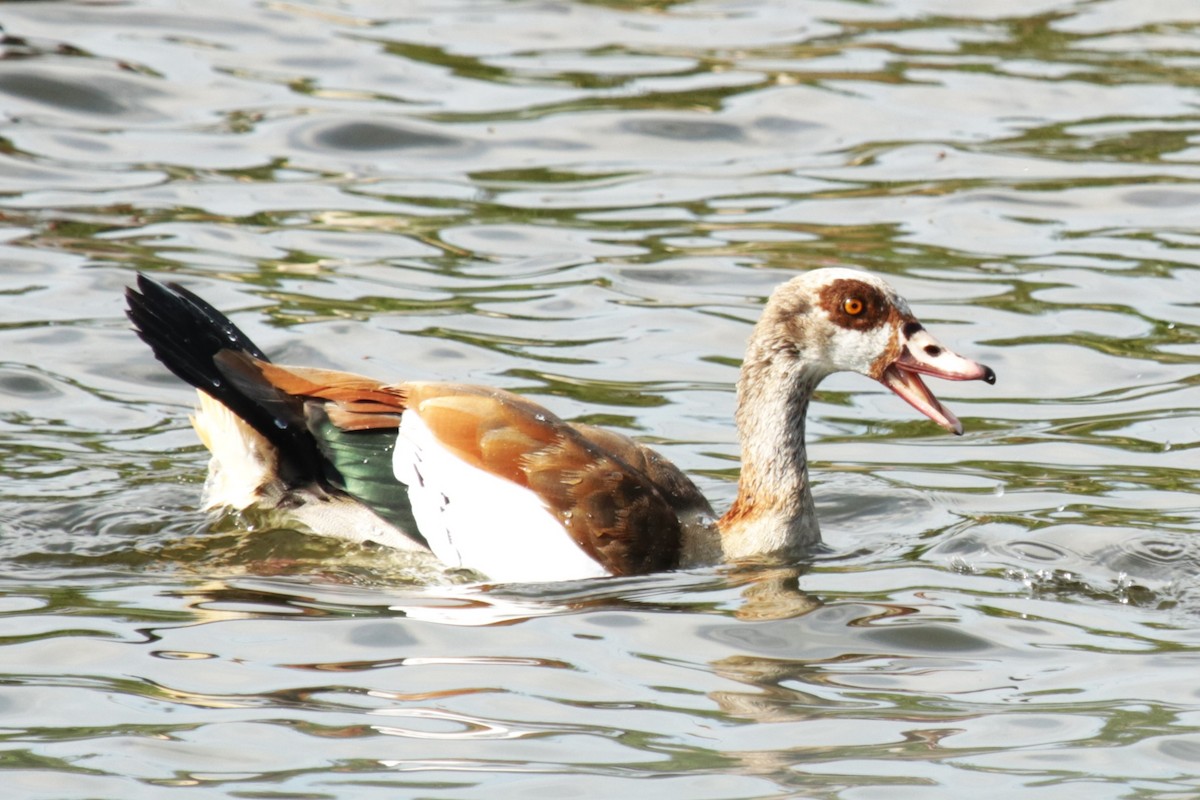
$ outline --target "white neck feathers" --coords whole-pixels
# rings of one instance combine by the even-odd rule
[[[808,478],[805,438],[805,419],[811,394],[829,372],[796,345],[805,338],[796,335],[795,327],[801,320],[796,296],[779,297],[777,292],[751,336],[737,388],[738,401],[737,424],[742,446],[742,465],[737,498],[720,523],[723,549],[728,560],[770,554],[792,557],[819,541],[820,535]]]

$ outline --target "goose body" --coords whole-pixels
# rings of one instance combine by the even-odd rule
[[[655,451],[615,431],[565,421],[529,399],[495,388],[443,382],[386,382],[339,371],[276,365],[223,314],[181,285],[157,283],[143,275],[127,293],[130,320],[161,362],[200,392],[193,426],[212,454],[205,491],[207,507],[280,509],[316,533],[431,553],[448,566],[468,568],[500,582],[535,582],[637,574],[764,556],[795,558],[820,539],[809,483],[803,431],[808,402],[818,382],[835,371],[855,371],[877,380],[945,429],[961,434],[961,424],[930,392],[919,375],[994,382],[994,372],[945,348],[923,328],[900,297],[884,281],[857,270],[830,268],[805,273],[776,288],[752,334],[738,384],[737,424],[743,448],[737,499],[720,519],[687,476]]]

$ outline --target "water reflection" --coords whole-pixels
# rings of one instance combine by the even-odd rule
[[[12,797],[152,797],[175,785],[211,798],[250,794],[493,797],[497,794],[710,797],[1181,795],[1195,792],[1196,636],[1197,416],[1195,23],[1181,5],[1117,2],[947,5],[943,3],[475,3],[209,4],[203,14],[142,0],[132,4],[6,3],[0,45],[0,456],[0,699]],[[770,288],[798,270],[847,261],[886,275],[948,342],[995,366],[1003,379],[991,393],[956,385],[947,395],[969,432],[948,441],[880,391],[846,376],[824,383],[808,428],[828,549],[804,567],[769,565],[554,587],[493,587],[373,550],[310,540],[267,519],[207,519],[196,507],[206,458],[186,426],[192,396],[149,360],[121,317],[120,293],[137,269],[185,280],[286,361],[348,367],[374,375],[490,382],[539,396],[565,417],[617,427],[653,443],[698,477],[718,506],[730,499],[737,466],[731,389],[747,328]]]

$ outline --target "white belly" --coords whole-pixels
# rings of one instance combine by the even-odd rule
[[[544,582],[602,577],[610,574],[580,547],[533,491],[467,463],[443,446],[413,409],[403,413],[393,457],[394,476],[407,487],[415,521],[434,554],[447,565],[475,570],[498,582]]]

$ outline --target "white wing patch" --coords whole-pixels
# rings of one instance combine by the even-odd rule
[[[227,506],[240,511],[248,509],[262,501],[262,489],[271,482],[276,474],[277,460],[273,446],[261,435],[221,403],[206,393],[198,390],[198,405],[190,420],[202,442],[211,453],[209,471],[204,490],[204,510],[212,510]]]
[[[407,487],[415,522],[436,556],[448,566],[473,569],[498,582],[543,582],[602,577],[611,574],[577,545],[554,514],[549,511],[533,491],[467,463],[445,448],[414,409],[403,412],[393,459],[394,476]]]

